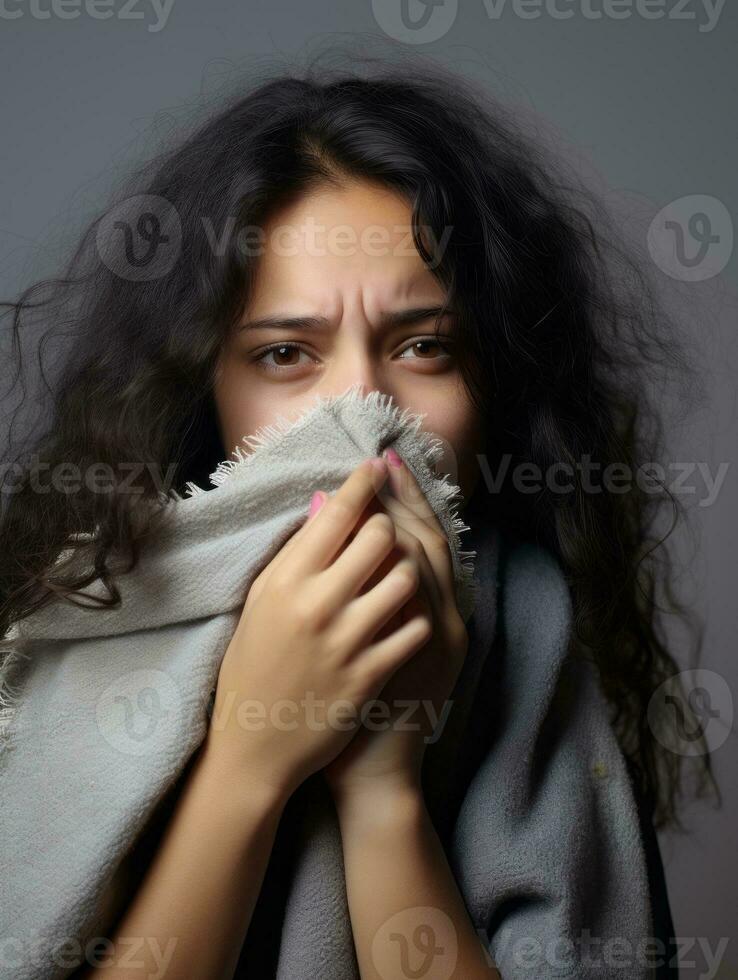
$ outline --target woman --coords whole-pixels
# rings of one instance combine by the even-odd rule
[[[253,85],[137,178],[85,236],[64,278],[30,288],[11,308],[15,341],[31,312],[76,338],[56,385],[53,414],[8,502],[1,531],[2,630],[53,595],[83,589],[90,576],[47,571],[71,533],[99,526],[95,568],[116,601],[115,570],[137,561],[134,513],[140,500],[165,502],[160,476],[175,461],[164,491],[206,481],[214,466],[248,433],[280,416],[296,417],[316,395],[337,392],[354,383],[388,392],[445,440],[446,464],[468,500],[509,535],[548,547],[565,570],[575,608],[576,645],[595,660],[643,812],[651,863],[656,921],[671,927],[653,828],[675,822],[680,757],[663,749],[646,720],[651,695],[678,667],[661,638],[654,595],[660,579],[669,584],[669,562],[657,563],[650,528],[670,494],[656,495],[632,480],[627,492],[594,492],[583,482],[583,462],[630,466],[658,458],[658,416],[647,398],[647,370],[683,364],[640,270],[588,219],[585,193],[574,203],[541,156],[504,113],[452,76],[402,68],[369,75],[277,77]],[[391,851],[406,906],[423,898],[449,911],[459,938],[459,969],[465,977],[498,976],[486,962],[442,853],[424,821],[417,780],[423,749],[391,732],[324,741],[308,738],[248,740],[228,730],[209,737],[191,772],[147,877],[122,923],[120,933],[182,937],[171,964],[175,975],[228,976],[235,967],[285,803],[306,775],[323,768],[351,832],[347,882],[361,976],[381,975],[383,951],[369,948],[383,914],[382,897],[367,887],[370,828],[361,824],[366,799],[406,845]],[[377,626],[391,614],[390,593],[405,603],[417,591],[434,614],[382,632],[385,677],[435,641],[461,660],[467,639],[450,595],[447,559],[430,549],[429,531],[392,517],[376,501],[370,470],[356,470],[265,569],[223,662],[216,701],[234,688],[270,699],[315,681],[321,652],[337,641],[325,625],[299,644],[292,623],[310,603],[306,576],[280,590],[278,570],[301,567],[336,620],[350,598],[325,571],[316,579],[320,555],[328,561],[320,510],[341,515],[338,561],[376,591],[364,614]],[[31,484],[38,468],[64,461],[107,461],[120,476],[121,493],[34,495]],[[530,463],[542,474],[566,463],[569,488],[544,479],[534,494],[510,477],[493,494],[491,478]],[[412,480],[398,459],[378,476],[412,500]],[[122,491],[122,461],[154,461],[136,473],[137,496]],[[388,535],[380,555],[360,531],[371,521]],[[268,642],[271,656],[257,666],[247,651]],[[339,693],[344,682],[337,668],[321,681]],[[221,807],[212,808],[214,787],[233,787]],[[116,964],[108,976],[129,976]],[[182,887],[196,878],[196,894]]]

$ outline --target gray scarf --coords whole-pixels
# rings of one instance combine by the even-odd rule
[[[217,468],[208,491],[190,484],[186,497],[173,494],[157,533],[146,541],[138,568],[118,580],[123,602],[115,608],[90,610],[57,600],[15,625],[0,644],[6,655],[0,682],[0,980],[67,978],[84,959],[86,942],[114,933],[114,922],[131,900],[206,732],[218,670],[252,580],[302,522],[313,490],[335,491],[360,461],[392,445],[406,461],[447,534],[455,572],[458,605],[470,634],[469,652],[451,697],[453,704],[439,737],[426,748],[423,778],[427,804],[473,923],[505,978],[650,978],[640,947],[652,931],[646,864],[632,789],[592,663],[568,657],[572,611],[567,584],[555,559],[543,548],[509,539],[492,522],[482,487],[459,518],[455,510],[460,488],[436,472],[442,441],[421,429],[422,417],[399,411],[387,396],[350,390],[334,398],[319,400],[297,420],[263,429]],[[298,787],[285,808],[236,975],[251,978],[357,980],[338,824],[326,783],[318,772]],[[616,936],[620,945],[615,959],[602,950]],[[466,531],[475,550],[460,547]]]

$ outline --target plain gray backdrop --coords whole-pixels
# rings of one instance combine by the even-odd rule
[[[2,111],[0,222],[0,298],[12,299],[33,280],[57,271],[68,245],[123,174],[161,138],[169,138],[196,105],[217,104],[218,93],[254,64],[301,65],[316,49],[351,41],[390,59],[426,58],[458,71],[518,111],[522,123],[568,160],[616,213],[620,228],[645,250],[649,229],[664,207],[685,233],[684,254],[695,255],[701,243],[690,239],[690,215],[704,215],[714,239],[705,264],[684,264],[684,275],[667,274],[654,257],[657,284],[682,312],[708,397],[705,403],[684,417],[682,393],[674,390],[663,402],[669,419],[670,459],[687,467],[689,526],[676,531],[682,563],[679,590],[707,622],[701,666],[736,692],[738,501],[736,494],[737,263],[731,237],[738,216],[736,98],[737,0],[539,0],[445,0],[426,15],[418,0],[408,0],[403,22],[401,0],[367,0],[338,4],[322,0],[174,0],[169,8],[138,0],[125,10],[123,0],[95,7],[87,0],[0,0]],[[722,810],[702,801],[687,812],[691,834],[660,835],[677,937],[684,937],[682,977],[738,978],[736,860],[736,741],[729,701],[721,701],[721,713],[710,733],[714,766],[725,799]],[[716,480],[723,465],[723,481],[711,496],[704,474]],[[720,964],[709,966],[722,941]]]

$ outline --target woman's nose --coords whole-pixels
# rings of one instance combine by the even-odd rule
[[[366,397],[370,392],[378,390],[376,387],[366,382],[358,381],[353,382],[349,381],[344,388],[354,388],[361,397]]]
[[[363,377],[349,374],[343,376],[339,382],[330,385],[328,391],[321,394],[333,396],[346,391],[353,388],[359,396],[363,398],[367,397],[371,392],[379,392],[391,396],[391,392],[376,379]]]
[[[381,359],[375,356],[368,343],[362,346],[355,342],[345,345],[332,359],[322,377],[323,395],[334,396],[351,388],[356,390],[360,397],[365,397],[373,392],[379,392],[389,396],[395,395],[389,382],[391,372],[386,372]]]

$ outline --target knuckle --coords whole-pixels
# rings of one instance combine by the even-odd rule
[[[440,554],[447,554],[450,558],[450,553],[449,542],[445,535],[438,532],[433,532],[429,539],[429,545],[432,549]]]
[[[419,562],[426,553],[423,543],[418,538],[413,536],[413,538],[410,543],[409,548],[415,560]]]
[[[368,697],[377,697],[386,679],[389,670],[387,666],[380,661],[371,659],[359,659],[355,668],[354,683],[354,689],[362,701]]]
[[[291,608],[291,612],[297,626],[301,629],[306,630],[318,623],[319,617],[319,611],[318,604],[306,594],[299,594],[292,597]]]
[[[292,605],[298,626],[306,632],[316,633],[324,631],[331,619],[331,607],[328,597],[322,598],[320,589],[311,586],[307,583],[303,583],[303,587],[296,592]]]
[[[422,618],[423,618],[423,623],[428,637],[432,636],[434,632],[434,627],[433,618],[431,614],[424,614]]]
[[[385,546],[394,544],[396,536],[394,521],[386,514],[381,512],[377,512],[370,517],[364,525],[366,533],[380,544]]]
[[[352,510],[348,503],[341,496],[334,496],[324,503],[322,510],[329,508],[331,513],[340,521],[345,521],[350,517]]]
[[[395,567],[394,575],[396,579],[399,583],[415,590],[419,586],[420,580],[420,574],[416,563],[408,559],[402,559]]]
[[[344,632],[340,627],[335,625],[331,630],[327,630],[321,642],[321,655],[325,666],[332,670],[343,670],[351,652],[351,648]]]
[[[269,578],[269,589],[280,595],[283,599],[289,597],[293,591],[294,587],[288,564],[286,564],[281,567],[274,569]]]

